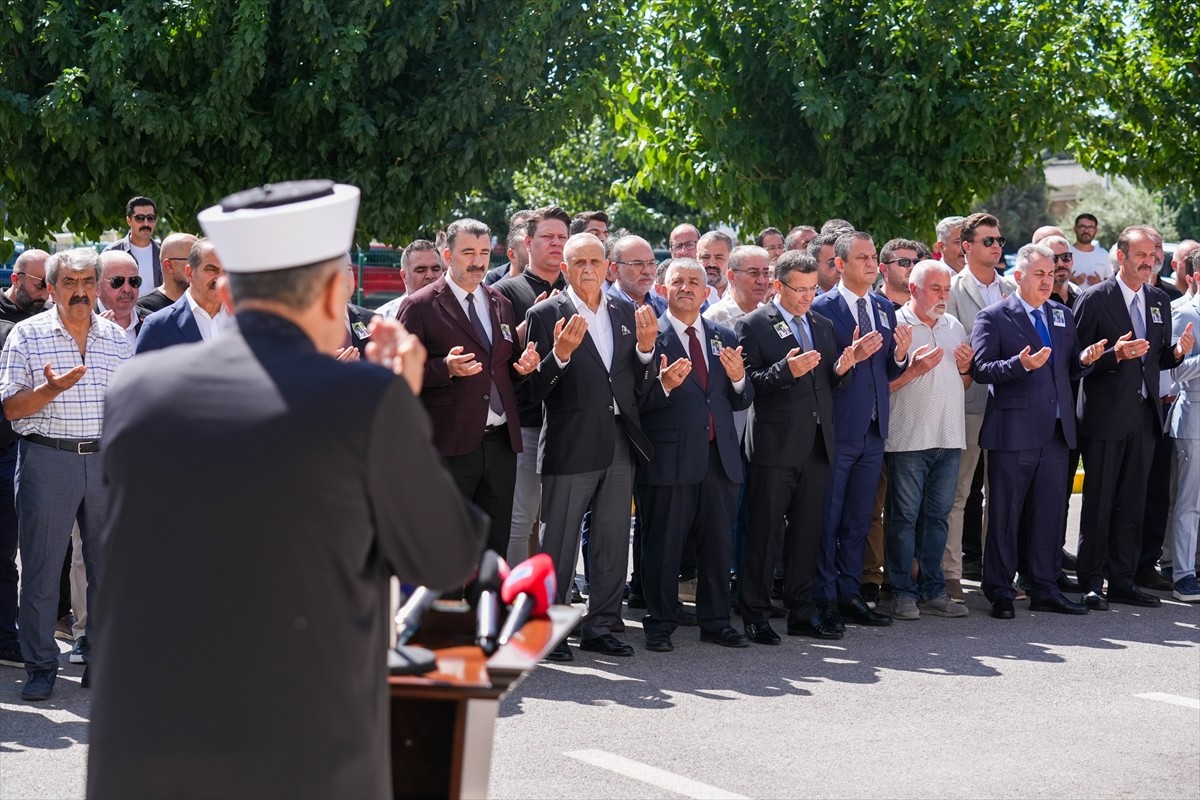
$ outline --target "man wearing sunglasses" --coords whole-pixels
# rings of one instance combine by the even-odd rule
[[[106,251],[124,251],[133,256],[137,264],[142,281],[139,290],[139,296],[149,293],[162,283],[162,275],[160,257],[160,244],[153,237],[158,218],[155,201],[144,196],[135,196],[128,201],[126,207],[126,221],[129,227],[128,235],[109,246]]]
[[[35,249],[24,251],[15,261],[11,278],[11,286],[0,295],[0,320],[14,323],[19,322],[43,311],[49,294],[45,277],[45,264],[50,255],[44,251]]]
[[[120,251],[107,251],[101,255],[102,274],[97,291],[97,313],[121,326],[125,332],[131,346],[135,345],[144,319],[150,313],[136,306],[139,290],[143,283],[136,262],[130,254]]]

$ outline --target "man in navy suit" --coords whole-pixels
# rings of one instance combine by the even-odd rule
[[[448,225],[442,257],[447,269],[442,278],[412,294],[400,310],[399,321],[422,342],[428,353],[420,398],[433,423],[433,441],[463,495],[481,507],[491,519],[486,548],[507,553],[516,476],[516,454],[523,449],[514,385],[536,368],[540,359],[532,346],[522,350],[517,342],[512,303],[495,289],[482,284],[490,258],[491,230],[479,220],[461,219]]]
[[[844,630],[843,615],[868,626],[892,625],[891,617],[871,609],[859,593],[864,551],[884,458],[884,442],[888,434],[889,382],[900,376],[907,367],[912,328],[897,324],[893,302],[870,290],[878,274],[878,255],[870,234],[851,230],[838,237],[834,249],[840,280],[835,288],[817,297],[811,309],[832,321],[837,351],[853,347],[855,365],[850,379],[834,398],[836,450],[825,509],[814,594],[825,622],[831,628]]]
[[[170,305],[148,316],[144,321],[136,342],[136,354],[177,345],[210,340],[234,323],[231,314],[223,305],[217,286],[218,280],[224,273],[223,264],[210,239],[202,238],[196,241],[189,252],[186,273],[190,285],[180,298]]]
[[[1148,283],[1161,258],[1157,254],[1157,232],[1147,226],[1130,226],[1117,239],[1118,274],[1108,278],[1083,293],[1076,306],[1080,338],[1085,341],[1105,339],[1110,345],[1081,383],[1078,404],[1081,440],[1080,449],[1085,469],[1077,573],[1084,600],[1091,608],[1105,610],[1111,601],[1145,607],[1160,606],[1160,599],[1136,587],[1134,579],[1141,543],[1147,480],[1156,439],[1163,431],[1163,413],[1160,401],[1160,372],[1178,366],[1192,347],[1193,331],[1185,330],[1178,343],[1173,342],[1170,302],[1164,292]],[[1101,590],[1106,572],[1108,580],[1108,595]]]
[[[988,451],[989,508],[982,589],[992,605],[992,616],[1002,620],[1015,618],[1013,581],[1018,565],[1018,530],[1024,508],[1030,508],[1027,554],[1030,610],[1083,615],[1089,607],[1066,599],[1056,585],[1061,566],[1062,507],[1069,488],[1066,464],[1069,449],[1076,445],[1076,426],[1070,382],[1098,358],[1105,344],[1103,340],[1082,351],[1071,309],[1049,299],[1054,283],[1053,251],[1042,245],[1030,245],[1019,249],[1015,270],[1018,292],[980,311],[975,318],[971,344],[975,352],[972,370],[973,380],[990,387],[979,439],[980,447]]]
[[[775,268],[775,298],[738,320],[737,330],[756,397],[747,417],[745,448],[748,465],[746,496],[749,511],[745,558],[739,574],[740,611],[748,638],[760,644],[779,645],[780,637],[770,628],[770,592],[779,540],[783,537],[784,580],[783,599],[788,611],[787,633],[839,640],[844,634],[825,625],[813,602],[813,581],[830,466],[835,449],[833,390],[853,368],[853,352],[837,354],[831,322],[809,310],[818,289],[818,268],[815,258],[803,250],[790,250],[779,256]]]
[[[653,450],[641,429],[637,401],[654,375],[653,361],[658,325],[653,309],[647,304],[636,310],[630,301],[604,294],[602,285],[607,265],[603,244],[591,233],[578,233],[569,239],[563,250],[563,268],[569,284],[567,290],[533,306],[527,314],[527,335],[541,358],[540,366],[528,379],[528,396],[544,405],[544,420],[539,442],[538,463],[542,483],[541,550],[555,559],[559,603],[570,603],[582,521],[590,508],[589,546],[586,551],[590,589],[587,612],[582,621],[580,648],[612,656],[631,656],[634,649],[611,634],[619,621],[628,562],[630,510],[635,462],[646,463]],[[548,656],[562,662],[572,657],[565,640]]]
[[[656,353],[660,361],[660,381],[652,383],[642,402],[642,427],[654,448],[654,457],[637,476],[643,527],[641,577],[648,613],[643,622],[647,650],[665,652],[674,649],[670,638],[677,624],[679,562],[685,538],[694,533],[697,551],[697,615],[702,640],[731,647],[748,647],[750,640],[729,625],[731,538],[732,522],[743,471],[733,412],[750,406],[754,389],[746,374],[734,331],[701,318],[700,311],[708,292],[705,270],[695,259],[675,259],[665,274],[669,310],[659,319]]]

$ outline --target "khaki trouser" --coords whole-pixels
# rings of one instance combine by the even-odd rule
[[[945,579],[961,580],[963,571],[963,551],[962,547],[964,511],[976,468],[982,451],[978,445],[979,435],[984,413],[966,413],[965,417],[966,441],[967,445],[961,456],[953,504],[948,520],[948,535],[942,566]],[[987,520],[987,484],[985,475],[983,516],[981,539],[986,540]]]

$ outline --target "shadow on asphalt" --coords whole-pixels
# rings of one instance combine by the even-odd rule
[[[26,674],[24,670],[10,667],[0,667],[0,703],[5,706],[2,712],[3,722],[0,726],[0,753],[22,750],[51,750],[64,749],[88,741],[88,721],[90,717],[90,698],[88,691],[78,686],[84,666],[68,664],[64,653],[52,696],[48,701],[32,702],[21,700],[21,692],[25,684]],[[51,720],[46,712],[65,712],[77,718],[69,720]]]
[[[526,698],[574,702],[585,705],[617,704],[642,710],[675,706],[674,696],[684,693],[722,703],[743,696],[812,695],[805,685],[825,683],[874,684],[884,671],[905,671],[937,675],[994,678],[1003,676],[1003,661],[1067,663],[1062,648],[1125,649],[1128,642],[1172,648],[1200,646],[1200,608],[1172,602],[1151,610],[1113,604],[1112,610],[1077,617],[1028,611],[1028,601],[1018,601],[1016,620],[997,620],[989,617],[990,605],[978,590],[967,593],[968,618],[952,619],[925,616],[917,621],[897,621],[888,628],[872,628],[849,624],[844,639],[830,642],[785,635],[784,619],[771,622],[784,641],[780,646],[753,645],[747,649],[728,649],[699,641],[698,628],[678,628],[673,636],[674,653],[645,651],[640,622],[642,612],[625,610],[626,632],[617,637],[635,647],[633,658],[611,658],[579,650],[572,639],[573,662],[562,664],[543,663],[501,704],[500,717],[522,714],[521,701]],[[735,614],[730,623],[740,631],[742,622]],[[879,610],[889,611],[890,600],[885,599]]]

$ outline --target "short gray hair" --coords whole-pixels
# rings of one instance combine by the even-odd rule
[[[1038,244],[1045,246],[1048,248],[1054,245],[1059,244],[1070,248],[1070,244],[1066,238],[1056,235],[1052,235],[1044,238]]]
[[[950,267],[940,260],[926,259],[917,263],[912,269],[909,276],[909,283],[924,288],[927,275],[932,272],[940,274],[947,278],[952,278],[954,274]]]
[[[1033,256],[1040,256],[1050,260],[1053,264],[1053,251],[1048,247],[1043,244],[1027,244],[1020,248],[1017,254],[1014,270],[1023,274],[1031,261]]]
[[[310,307],[331,275],[335,273],[340,274],[345,267],[345,254],[328,260],[298,267],[262,272],[225,272],[235,307],[242,301],[257,300],[278,303],[292,310],[303,311]]]
[[[817,272],[817,262],[814,256],[803,250],[788,250],[777,259],[775,270],[775,279],[790,286],[787,282],[791,273],[795,272],[804,274]]]
[[[51,285],[57,285],[59,271],[63,269],[72,272],[83,272],[89,269],[94,269],[97,282],[101,281],[103,274],[103,266],[98,252],[90,247],[81,247],[60,252],[53,255],[46,261],[46,282]]]
[[[844,260],[849,257],[850,250],[854,241],[869,241],[874,242],[872,236],[868,233],[860,231],[852,230],[841,233],[838,237],[835,243],[835,256]]]
[[[943,244],[948,244],[950,235],[953,230],[960,227],[965,220],[964,216],[950,216],[944,218],[937,223],[935,231],[937,241]]]
[[[698,271],[702,276],[706,275],[704,267],[697,259],[683,258],[676,258],[671,260],[664,274],[664,283],[666,283],[672,272],[685,271]]]
[[[728,269],[733,270],[739,270],[743,262],[752,256],[756,256],[770,260],[770,254],[763,247],[755,245],[740,245],[732,249],[728,262]]]

